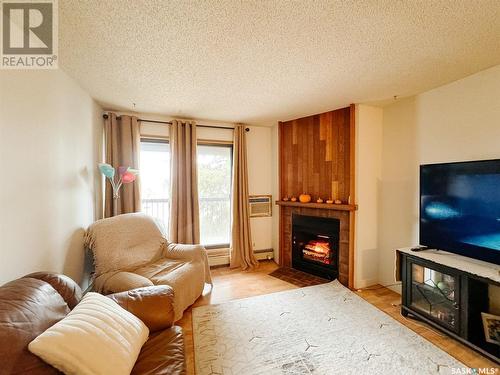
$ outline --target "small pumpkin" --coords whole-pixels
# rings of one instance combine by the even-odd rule
[[[325,202],[328,204],[332,204],[335,202],[331,199],[329,199]]]
[[[286,202],[287,201],[290,199],[287,197],[283,197],[283,199],[282,200]]]
[[[292,202],[296,202],[297,200],[297,198],[296,197],[292,197],[291,200]]]
[[[299,201],[302,203],[309,203],[311,200],[311,195],[303,193],[299,197]]]
[[[336,199],[334,203],[338,205],[342,204],[342,201],[338,199],[337,200]]]
[[[317,203],[323,203],[324,202],[322,198],[318,198],[317,201]]]

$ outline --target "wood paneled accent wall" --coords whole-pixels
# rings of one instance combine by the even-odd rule
[[[297,197],[303,193],[311,194],[314,201],[320,197],[325,201],[330,198],[339,199],[346,205],[351,195],[351,202],[354,203],[353,190],[353,164],[351,149],[351,135],[352,131],[351,116],[355,108],[347,107],[333,111],[280,123],[280,199],[293,196]]]
[[[294,213],[316,216],[335,217],[341,221],[341,239],[339,251],[339,281],[350,288],[354,287],[354,239],[356,202],[355,197],[354,173],[355,159],[355,105],[350,107],[289,121],[279,123],[280,161],[279,167],[280,195],[277,202],[280,206],[280,265],[290,267],[292,266],[291,252],[292,242],[291,218]],[[326,201],[329,198],[342,200],[343,205],[338,206],[326,204],[301,204],[280,201],[285,197],[297,197],[303,193],[311,194],[314,203],[319,197]]]

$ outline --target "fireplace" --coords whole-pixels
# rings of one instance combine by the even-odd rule
[[[330,218],[292,214],[292,267],[296,269],[329,279],[336,279],[338,275],[340,221],[334,218]]]

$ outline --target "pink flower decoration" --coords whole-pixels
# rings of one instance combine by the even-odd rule
[[[130,183],[134,181],[135,181],[136,177],[137,176],[129,172],[125,172],[122,176],[122,182],[125,183]]]

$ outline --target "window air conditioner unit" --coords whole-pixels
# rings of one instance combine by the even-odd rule
[[[272,195],[251,195],[249,197],[250,217],[267,217],[272,216]]]

